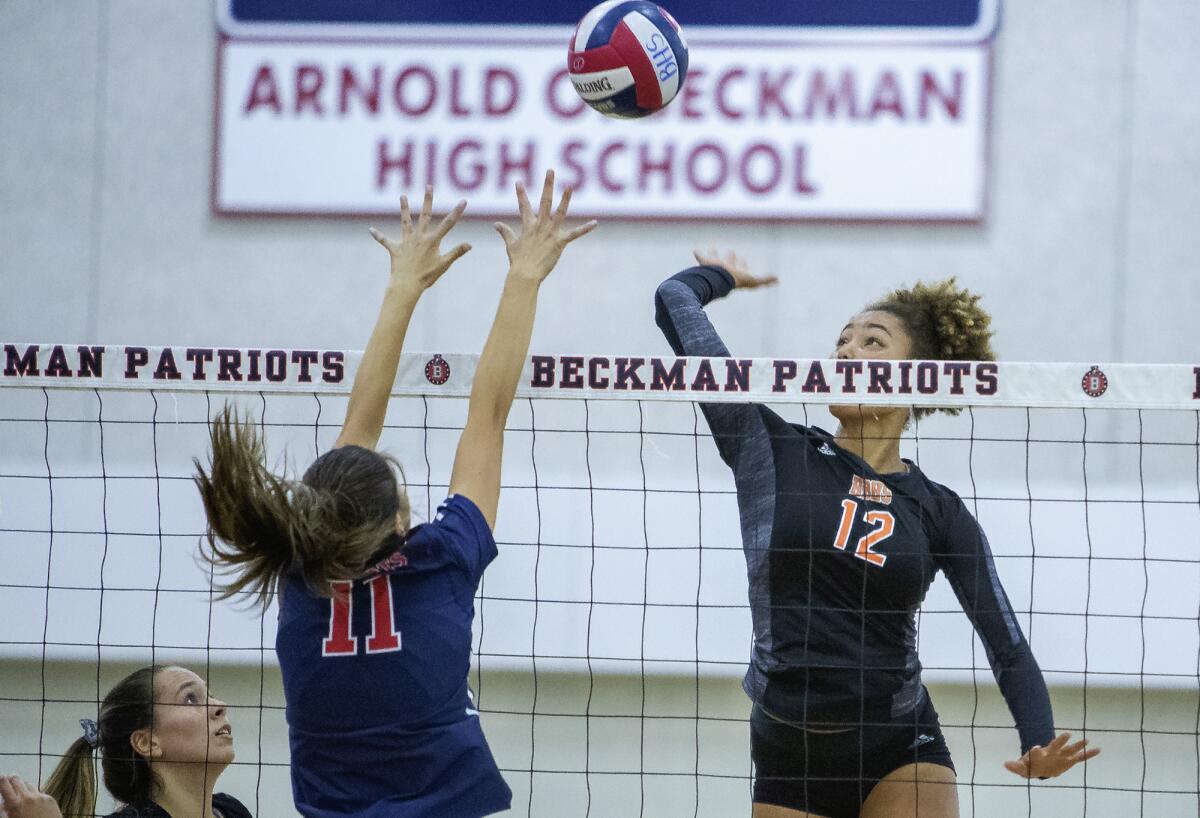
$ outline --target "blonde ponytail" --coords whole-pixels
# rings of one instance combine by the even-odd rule
[[[64,818],[90,818],[94,816],[97,797],[97,779],[94,760],[94,748],[86,738],[80,737],[70,746],[43,787],[43,791],[55,800]]]

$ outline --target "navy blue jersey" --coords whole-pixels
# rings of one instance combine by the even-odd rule
[[[937,571],[943,571],[983,642],[991,667],[1016,722],[1023,752],[1054,738],[1052,713],[1044,680],[1000,583],[986,537],[960,498],[950,489],[930,480],[910,461],[907,473],[878,473],[820,429],[790,424],[761,404],[702,404],[721,457],[733,470],[739,505],[754,632],[753,653],[743,686],[752,699],[775,717],[799,723],[885,723],[922,705],[924,695],[916,646],[916,613]],[[662,283],[656,295],[657,321],[677,354],[724,357],[730,355],[701,308],[710,300],[729,293],[733,279],[723,268],[698,266]]]
[[[389,542],[358,581],[335,584],[334,599],[313,595],[298,576],[289,577],[282,590],[276,649],[283,676],[291,752],[291,770],[296,807],[305,817],[368,816],[376,817],[481,816],[508,809],[511,798],[484,737],[468,686],[474,595],[483,572],[498,553],[491,530],[478,508],[462,495],[449,497],[438,509],[433,521]]]

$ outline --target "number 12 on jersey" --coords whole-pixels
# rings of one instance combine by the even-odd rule
[[[372,608],[372,631],[366,642],[366,654],[373,654],[397,651],[401,649],[400,633],[395,629],[393,600],[389,576],[377,575],[367,582],[371,590]],[[348,581],[332,582],[333,595],[331,601],[329,632],[322,645],[322,656],[351,656],[357,654],[359,637],[351,635],[351,627],[353,619],[353,583]]]
[[[856,541],[855,556],[881,568],[887,560],[886,555],[873,552],[873,548],[891,536],[894,530],[895,518],[891,512],[883,510],[869,510],[864,516],[864,521],[876,527]],[[845,551],[849,542],[850,534],[857,516],[859,502],[845,498],[842,502],[842,513],[834,543],[834,547]]]

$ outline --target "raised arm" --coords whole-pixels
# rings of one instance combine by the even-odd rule
[[[776,277],[756,277],[750,273],[745,261],[732,252],[723,257],[715,251],[696,252],[695,257],[700,266],[688,268],[663,282],[657,289],[655,298],[656,322],[676,354],[686,356],[729,357],[730,353],[704,311],[704,307],[711,301],[725,296],[736,287],[749,289],[774,284]],[[701,405],[723,460],[736,471],[739,451],[745,435],[745,422],[756,410],[752,405],[743,403],[709,403]]]
[[[355,445],[374,450],[382,430],[388,402],[397,372],[403,342],[416,304],[424,290],[433,285],[450,266],[471,248],[463,243],[444,254],[440,254],[440,242],[459,219],[467,204],[463,200],[436,225],[432,224],[432,186],[427,186],[421,211],[416,223],[412,222],[407,197],[401,199],[401,238],[392,240],[371,227],[371,235],[388,251],[391,258],[390,277],[378,317],[354,379],[345,420],[335,446]]]
[[[557,208],[552,211],[554,175],[552,170],[546,176],[539,206],[536,212],[532,209],[523,186],[518,183],[517,193],[521,224],[519,235],[502,222],[495,225],[505,243],[510,264],[495,319],[481,355],[471,391],[467,421],[459,442],[451,477],[450,493],[465,495],[477,505],[490,526],[494,526],[499,494],[504,428],[529,347],[540,285],[553,269],[566,245],[596,228],[595,220],[567,231],[563,226],[568,214],[571,190],[566,189]]]
[[[1044,778],[1057,776],[1099,753],[1099,749],[1086,749],[1087,740],[1069,744],[1069,733],[1055,735],[1052,708],[1043,676],[1000,582],[986,536],[960,500],[956,499],[955,508],[951,511],[939,562],[963,608],[983,643],[991,668],[1019,732],[1022,757],[1004,764],[1007,769],[1026,778]]]

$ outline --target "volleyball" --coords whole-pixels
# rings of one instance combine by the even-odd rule
[[[577,92],[586,103],[604,115],[615,118],[640,118],[660,110],[676,97],[685,80],[688,66],[687,46],[678,24],[668,12],[656,4],[642,0],[608,0],[596,6],[581,19],[570,42],[568,64],[570,78]]]

